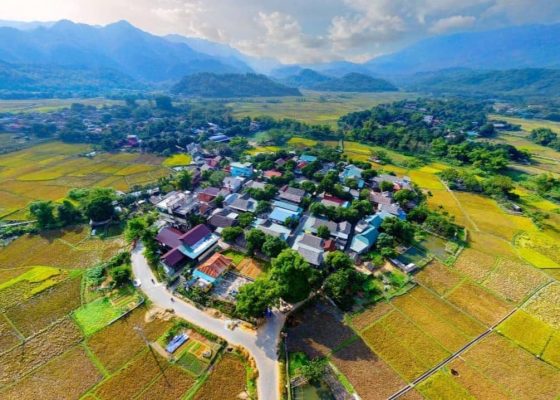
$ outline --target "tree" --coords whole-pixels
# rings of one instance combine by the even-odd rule
[[[266,234],[260,230],[256,229],[252,229],[245,233],[245,238],[247,242],[247,251],[251,254],[253,254],[255,250],[260,250],[262,247],[266,239]]]
[[[131,271],[129,266],[125,265],[121,265],[113,268],[110,271],[110,275],[116,286],[117,287],[121,287],[125,285],[130,282],[131,275]]]
[[[36,201],[30,204],[30,212],[34,219],[36,219],[37,226],[41,229],[47,229],[56,226],[56,220],[54,214],[54,204],[50,201]]]
[[[167,111],[169,111],[173,110],[173,106],[171,98],[167,96],[158,96],[155,98],[156,104],[156,108]]]
[[[263,253],[267,255],[268,257],[273,258],[277,256],[283,250],[288,247],[286,242],[277,237],[267,235],[266,239],[263,245],[262,244],[262,249]]]
[[[403,221],[394,217],[390,217],[392,218],[387,218],[382,222],[381,227],[382,232],[389,234],[402,243],[406,244],[410,244],[414,237],[415,231],[413,225],[407,221]]]
[[[223,195],[218,195],[214,200],[216,207],[223,207],[223,202],[225,199]]]
[[[77,223],[82,220],[82,215],[79,209],[69,200],[65,199],[61,204],[57,206],[57,213],[60,223],[64,226],[72,225]]]
[[[295,303],[303,300],[308,297],[312,290],[318,282],[318,272],[308,264],[299,253],[291,249],[286,249],[281,252],[277,258],[273,259],[270,279],[278,285],[279,293],[282,298],[289,302]]]
[[[317,236],[325,240],[329,238],[331,233],[329,229],[326,225],[322,225],[317,228]]]
[[[227,227],[222,230],[222,231],[221,235],[223,240],[228,243],[233,243],[242,233],[243,235],[243,229],[239,227]]]
[[[208,178],[209,184],[215,187],[221,187],[223,183],[223,181],[226,176],[226,174],[222,171],[213,171]]]
[[[268,309],[276,304],[278,300],[278,290],[275,283],[265,278],[261,278],[252,283],[242,286],[236,298],[236,311],[243,316],[250,318],[255,318],[262,317],[266,311]]]
[[[127,221],[127,225],[125,231],[125,239],[129,242],[139,239],[142,235],[147,226],[146,220],[142,217],[135,217]]]
[[[300,370],[303,376],[310,382],[315,383],[320,381],[324,375],[327,367],[327,363],[326,359],[316,359],[311,361],[307,364],[303,365]]]
[[[109,189],[92,189],[90,192],[85,202],[84,210],[87,217],[93,221],[105,221],[114,217],[115,213],[113,204],[114,198],[114,192]]]
[[[382,181],[380,185],[380,188],[382,192],[389,192],[393,191],[394,187],[394,184],[388,181]]]
[[[404,206],[409,202],[412,201],[416,200],[417,195],[414,191],[407,189],[402,189],[393,194],[393,198],[399,205]]]
[[[269,201],[265,200],[260,200],[259,202],[258,200],[257,206],[255,212],[257,215],[260,214],[268,212],[271,208],[271,204]]]
[[[177,176],[176,181],[176,187],[181,190],[191,190],[192,188],[192,174],[190,171],[186,170],[181,170]]]
[[[238,218],[238,223],[241,228],[246,228],[250,226],[253,222],[255,218],[252,213],[246,212],[241,214],[240,214]]]
[[[343,252],[338,250],[333,252],[328,253],[325,261],[325,265],[331,269],[334,270],[347,269],[352,267],[353,263],[351,259]]]
[[[325,293],[344,311],[349,311],[353,305],[355,296],[361,289],[366,276],[351,268],[346,268],[344,269],[340,269],[332,274],[325,280],[324,289]]]

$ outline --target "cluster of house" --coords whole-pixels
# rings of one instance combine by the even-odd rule
[[[198,188],[192,191],[176,191],[163,195],[153,196],[150,200],[159,212],[161,228],[156,238],[162,250],[161,261],[163,268],[170,278],[178,276],[187,265],[192,269],[192,279],[190,283],[206,290],[216,284],[233,265],[232,261],[216,250],[226,246],[220,239],[223,229],[237,225],[239,216],[244,213],[255,214],[252,227],[286,242],[292,248],[300,253],[306,261],[318,268],[322,265],[328,252],[338,250],[344,251],[357,261],[375,245],[381,224],[388,217],[406,218],[405,209],[413,208],[413,203],[404,209],[393,200],[392,192],[412,188],[410,180],[406,177],[398,177],[390,175],[380,175],[370,179],[361,178],[363,170],[351,164],[344,167],[339,176],[341,182],[354,178],[358,183],[358,187],[370,190],[370,200],[375,207],[375,214],[364,216],[356,225],[346,221],[334,222],[325,217],[311,215],[302,204],[305,197],[329,207],[349,207],[351,202],[325,193],[317,194],[308,193],[303,189],[286,185],[279,188],[269,210],[257,213],[258,201],[251,197],[249,189],[264,189],[268,179],[277,175],[278,171],[256,171],[250,162],[232,162],[222,169],[228,173],[219,187]],[[202,167],[214,169],[220,168],[221,157],[207,157],[193,163],[198,170]],[[315,160],[315,156],[305,155],[289,155],[297,161],[297,169],[302,169],[306,164]],[[189,224],[192,214],[203,217],[205,222],[191,228]],[[353,198],[358,198],[360,192],[347,188]],[[387,188],[388,181],[394,190],[383,192],[381,188]],[[325,227],[329,233],[327,238],[324,233],[325,229],[320,227]],[[287,160],[276,160],[280,165]],[[299,174],[298,181],[306,180]],[[320,238],[317,232],[323,231]],[[215,202],[219,196],[221,201]]]

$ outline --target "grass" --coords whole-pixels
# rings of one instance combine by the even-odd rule
[[[289,354],[289,373],[290,377],[294,377],[300,374],[300,371],[303,366],[307,365],[310,361],[306,354],[302,352],[295,352]]]
[[[222,253],[225,257],[232,259],[232,261],[236,266],[240,264],[246,257],[243,253],[235,251],[236,250],[228,250]]]
[[[254,117],[266,115],[278,119],[288,118],[312,124],[328,125],[335,128],[339,117],[348,113],[368,109],[382,103],[388,103],[410,97],[417,97],[416,94],[398,92],[376,93],[343,93],[303,91],[304,97],[260,98],[252,98],[235,101],[227,104],[232,108],[234,117]]]
[[[281,147],[277,146],[256,146],[246,152],[250,155],[254,155],[262,153],[273,153],[277,152],[281,150]]]
[[[173,167],[190,165],[192,161],[192,156],[189,154],[182,153],[180,154],[176,154],[169,157],[163,161],[163,165],[167,167]]]

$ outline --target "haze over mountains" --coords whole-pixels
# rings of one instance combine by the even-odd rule
[[[560,68],[560,24],[520,26],[482,32],[472,32],[432,37],[421,41],[393,54],[380,57],[362,64],[342,60],[323,64],[307,65],[282,65],[275,60],[251,57],[229,46],[202,39],[173,35],[162,37],[145,32],[124,21],[101,27],[64,21],[43,23],[22,23],[11,21],[0,21],[0,91],[14,91],[23,96],[27,93],[42,93],[47,96],[63,93],[79,95],[104,88],[111,89],[170,88],[186,76],[195,74],[204,77],[206,84],[209,77],[200,73],[229,74],[227,80],[234,79],[230,74],[266,73],[284,85],[315,90],[360,91],[396,90],[393,84],[401,88],[419,90],[444,91],[470,90],[481,85],[486,87],[481,93],[493,90],[506,93],[545,90],[550,93],[559,88],[557,73],[548,69]],[[516,83],[507,83],[508,77],[501,71],[515,69]],[[254,87],[247,92],[254,93]]]

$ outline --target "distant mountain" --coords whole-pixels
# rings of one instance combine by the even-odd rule
[[[0,29],[0,60],[14,64],[51,65],[89,69],[111,69],[125,74],[137,80],[152,82],[160,82],[177,80],[189,73],[207,72],[226,73],[239,72],[240,63],[229,64],[222,59],[198,52],[183,43],[173,43],[166,39],[145,32],[124,21],[119,22],[102,27],[75,23],[68,21],[60,21],[51,26],[41,26],[35,29],[23,30],[5,27]],[[242,70],[247,71],[248,67],[244,66]]]
[[[297,74],[291,75],[280,80],[280,82],[286,85],[291,87],[304,88],[311,88],[318,84],[329,81],[333,81],[333,78],[319,73],[311,69],[301,69]]]
[[[506,69],[560,67],[560,24],[552,25],[535,25],[519,26],[480,32],[473,32],[434,37],[421,41],[393,54],[376,58],[365,64],[371,71],[383,74],[405,74],[454,68],[491,69],[499,70]]]
[[[444,94],[476,96],[489,96],[493,97],[506,96],[557,96],[560,92],[560,70],[548,69],[537,69],[527,68],[525,69],[503,70],[494,70],[490,71],[484,70],[457,69],[415,74],[403,80],[402,84],[407,90],[439,94]]]
[[[296,74],[282,79],[281,82],[289,86],[320,91],[343,92],[370,92],[393,91],[399,90],[393,84],[385,80],[372,77],[364,74],[354,73],[347,74],[339,78],[326,76],[310,69],[304,69]]]
[[[226,74],[201,73],[186,76],[172,88],[172,93],[196,97],[223,98],[252,97],[302,96],[298,89],[288,87],[273,81],[264,75],[250,74]]]
[[[0,62],[0,98],[31,98],[72,97],[86,97],[97,96],[115,91],[144,89],[144,86],[126,75],[114,70],[106,69],[87,69],[65,66],[17,65]]]
[[[341,77],[350,73],[356,73],[373,76],[375,75],[366,65],[358,64],[346,61],[334,61],[336,62],[322,63],[318,64],[286,65],[280,66],[271,71],[270,75],[278,79],[284,79],[297,74],[306,69],[316,71],[324,75],[327,75],[333,77]]]

